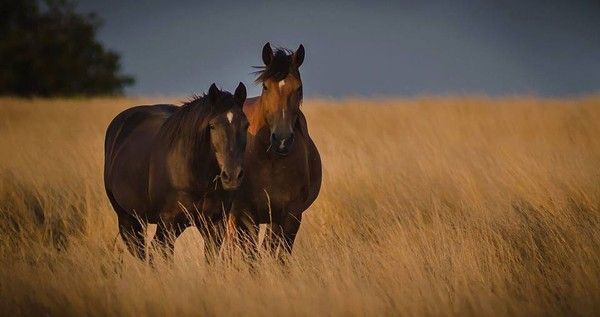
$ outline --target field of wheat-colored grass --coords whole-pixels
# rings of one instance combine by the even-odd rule
[[[292,258],[284,267],[269,257],[261,258],[252,269],[238,257],[206,265],[200,235],[190,227],[177,242],[174,264],[157,263],[155,269],[126,254],[117,235],[116,218],[104,194],[102,175],[104,130],[111,118],[127,106],[173,100],[109,99],[32,100],[0,99],[0,315],[211,315],[474,315],[501,316],[524,315],[600,315],[600,97],[558,100],[529,98],[444,97],[401,100],[307,100],[303,107],[308,119],[310,131],[322,155],[324,174],[321,196],[305,214]]]

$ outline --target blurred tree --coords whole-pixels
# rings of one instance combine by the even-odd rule
[[[118,94],[123,92],[124,87],[134,83],[134,78],[120,73],[119,54],[106,49],[95,38],[100,22],[94,14],[83,15],[75,12],[75,5],[70,0],[1,0],[0,5],[0,94],[26,96],[58,96],[81,95]]]

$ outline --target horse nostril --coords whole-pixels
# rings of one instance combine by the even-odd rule
[[[244,173],[243,169],[240,169],[237,176],[237,179],[240,180],[243,178],[244,174]]]
[[[222,171],[221,174],[221,176],[222,180],[227,181],[229,181],[229,175],[226,171]]]

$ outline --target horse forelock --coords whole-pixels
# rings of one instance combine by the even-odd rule
[[[271,79],[276,81],[280,81],[285,79],[290,73],[294,71],[292,56],[294,51],[284,48],[276,48],[273,58],[269,65],[263,66],[254,66],[254,69],[259,69],[253,73],[257,75],[255,82],[258,83],[262,83],[266,81]]]

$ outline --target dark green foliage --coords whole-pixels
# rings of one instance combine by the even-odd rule
[[[56,96],[118,94],[122,93],[125,86],[133,84],[133,78],[120,73],[119,55],[112,51],[105,49],[95,38],[100,22],[94,14],[83,15],[75,12],[74,5],[69,1],[5,0],[0,2],[0,94],[24,96]]]

